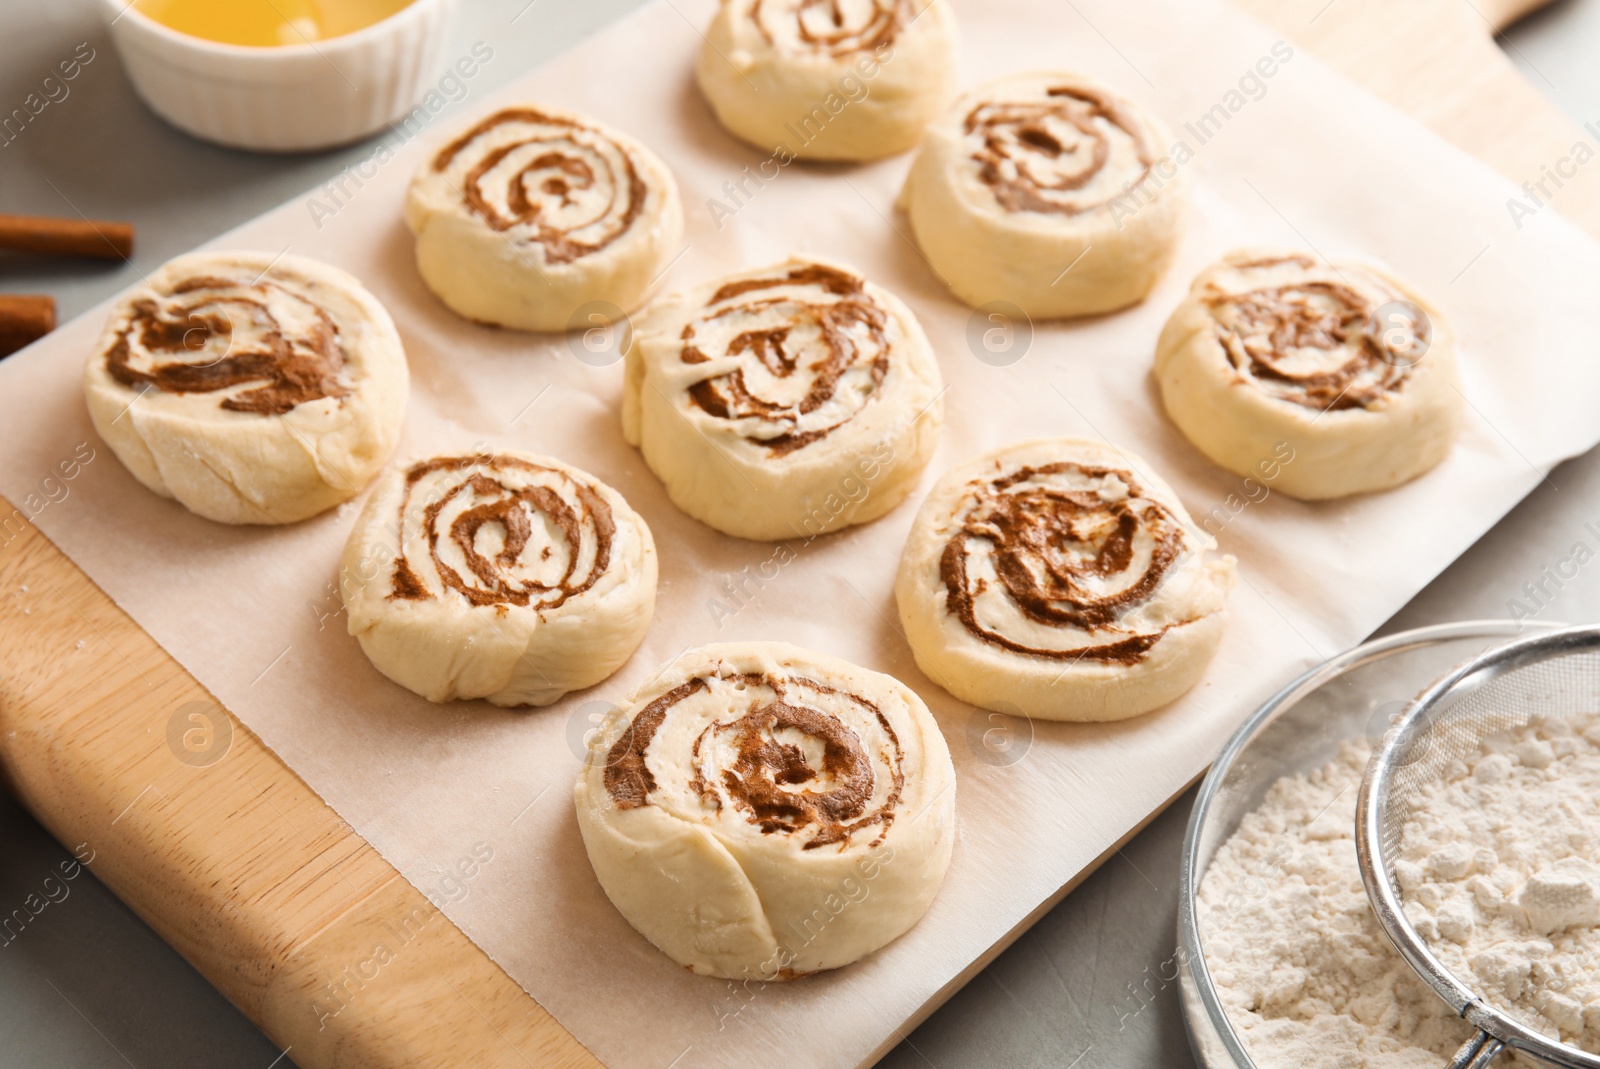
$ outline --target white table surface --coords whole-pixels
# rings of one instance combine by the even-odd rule
[[[57,296],[63,321],[120,289],[169,258],[325,180],[367,151],[360,146],[315,156],[263,157],[206,146],[167,127],[136,100],[101,25],[97,0],[0,0],[0,111],[20,103],[55,63],[86,40],[97,53],[64,100],[47,108],[17,139],[0,147],[0,212],[126,219],[138,224],[139,243],[135,266],[45,260],[0,253],[0,292],[47,292]],[[1192,1064],[1174,989],[1159,980],[1175,950],[1178,858],[1192,791],[1168,810],[880,1063],[891,1069],[1050,1066],[1066,1069],[1188,1069]],[[292,1062],[92,877],[85,877],[0,949],[0,1066],[36,1069],[286,1069]],[[1585,522],[1600,521],[1600,452],[1569,462],[1384,627],[1390,630],[1461,618],[1507,615],[1509,602],[1582,538]],[[496,88],[636,5],[637,0],[469,0],[457,34],[458,51],[481,39],[491,41],[497,55],[471,87],[475,97]],[[1562,0],[1514,29],[1502,43],[1531,80],[1581,123],[1600,119],[1600,0]],[[19,907],[67,854],[8,796],[0,792],[0,917]],[[1576,622],[1600,620],[1600,567],[1586,569],[1558,590],[1541,615]]]

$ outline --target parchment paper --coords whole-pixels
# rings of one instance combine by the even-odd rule
[[[486,443],[552,452],[617,486],[653,526],[663,567],[656,621],[638,655],[609,682],[542,712],[505,712],[476,703],[434,707],[380,677],[348,636],[329,587],[356,505],[287,529],[230,529],[196,518],[140,488],[92,435],[76,379],[105,314],[97,309],[0,366],[0,489],[15,503],[46,501],[34,521],[203,683],[588,1047],[613,1067],[856,1064],[896,1041],[902,1026],[1090,862],[1197,775],[1249,709],[1294,672],[1362,638],[1487,529],[1556,463],[1600,438],[1600,332],[1593,313],[1600,249],[1548,210],[1515,230],[1504,206],[1512,186],[1297,52],[1242,87],[1277,35],[1215,0],[952,0],[963,30],[962,84],[1021,69],[1067,65],[1103,77],[1156,109],[1192,150],[1197,210],[1177,265],[1142,307],[1082,323],[1038,325],[1023,359],[1006,367],[980,361],[969,344],[971,311],[951,299],[915,249],[893,204],[910,157],[859,167],[794,165],[747,194],[731,219],[707,203],[767,157],[724,135],[691,84],[690,69],[711,0],[665,0],[610,28],[479,109],[522,97],[582,109],[632,132],[658,151],[677,174],[688,210],[687,248],[664,280],[669,287],[802,251],[849,261],[908,301],[934,340],[949,387],[943,444],[924,482],[981,451],[1040,434],[1100,436],[1144,455],[1173,485],[1241,563],[1228,638],[1201,686],[1173,707],[1119,726],[1001,725],[1013,745],[996,756],[982,738],[994,726],[920,675],[897,629],[890,583],[920,493],[881,521],[801,545],[774,578],[731,595],[726,585],[774,557],[774,547],[726,538],[678,514],[618,429],[621,363],[591,367],[564,339],[486,330],[451,316],[418,281],[400,211],[404,185],[441,128],[367,169],[334,214],[294,201],[214,243],[319,257],[356,273],[392,311],[405,340],[414,382],[401,458]],[[907,936],[854,967],[789,984],[751,990],[685,973],[636,935],[605,900],[582,851],[570,800],[588,718],[691,644],[755,638],[792,640],[901,677],[926,698],[950,738],[958,772],[959,837],[949,878],[929,915]],[[1251,504],[1241,482],[1206,463],[1162,417],[1148,371],[1157,331],[1200,266],[1230,247],[1250,242],[1284,243],[1385,261],[1449,311],[1461,337],[1469,426],[1443,468],[1396,492],[1312,507],[1275,494]],[[84,440],[100,450],[57,501],[41,495],[42,480]],[[493,855],[468,878],[444,876],[475,851]]]

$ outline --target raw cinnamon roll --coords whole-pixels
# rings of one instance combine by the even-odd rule
[[[795,159],[868,160],[901,152],[913,146],[955,93],[955,25],[945,0],[724,0],[706,33],[696,68],[698,83],[724,126],[736,136],[763,150],[772,150],[777,166]]]
[[[1083,76],[1058,71],[1006,76],[966,95],[932,127],[908,177],[902,197],[921,248],[958,297],[973,306],[1004,300],[1039,318],[1077,316],[1115,310],[1143,300],[1173,258],[1188,197],[1178,166],[1166,152],[1172,137],[1156,118],[1110,89]]]
[[[401,341],[385,308],[349,274],[303,257],[248,252],[186,254],[168,263],[115,305],[83,375],[87,405],[96,429],[122,463],[143,485],[206,518],[230,524],[284,524],[312,516],[356,495],[386,462],[397,441],[408,390],[408,373]]]
[[[1010,446],[944,475],[920,509],[904,550],[896,586],[899,615],[920,668],[955,696],[978,706],[1052,720],[1109,721],[1140,715],[1176,699],[1196,682],[1215,653],[1223,632],[1225,601],[1235,579],[1235,559],[1215,556],[1212,541],[1192,521],[1170,488],[1139,459],[1098,441],[1056,438]]]
[[[350,631],[381,673],[434,702],[482,697],[499,706],[548,705],[569,691],[597,684],[622,665],[641,641],[653,614],[658,564],[650,530],[619,493],[591,475],[547,457],[507,450],[488,454],[438,457],[386,473],[374,490],[346,545],[339,579]]]
[[[943,737],[923,702],[899,681],[838,659],[783,644],[733,643],[693,649],[668,666],[597,732],[575,790],[577,819],[590,860],[605,892],[630,924],[673,960],[703,975],[763,981],[782,980],[848,964],[890,942],[914,925],[932,903],[949,865],[954,831],[954,770]]]
[[[584,116],[541,105],[503,108],[441,148],[413,179],[406,202],[406,222],[416,237],[417,266],[426,284],[456,313],[479,322],[533,331],[566,331],[584,305],[603,301],[627,311],[635,308],[678,250],[682,234],[682,211],[675,181],[663,162],[632,138]]]
[[[636,322],[627,358],[623,413],[624,434],[663,481],[674,503],[690,515],[731,535],[759,540],[806,539],[878,518],[909,494],[936,445],[942,418],[940,371],[922,329],[904,303],[846,267],[796,257],[778,265],[719,279],[656,302]]]
[[[1310,254],[1276,249],[1247,249],[1232,252],[1197,276],[1187,298],[1170,317],[1158,343],[1154,367],[1168,415],[1198,449],[1228,471],[1267,480],[1272,488],[1302,499],[1322,499],[1394,487],[1436,466],[1448,454],[1460,424],[1463,400],[1458,389],[1454,337],[1447,321],[1423,298],[1396,279],[1372,267],[1353,263],[1322,264]]]

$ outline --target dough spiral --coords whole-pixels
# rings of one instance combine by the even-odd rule
[[[166,301],[155,297],[137,298],[115,332],[115,339],[105,359],[110,377],[129,388],[152,387],[171,394],[223,393],[220,405],[225,410],[278,416],[300,405],[323,398],[343,399],[350,391],[340,380],[346,362],[344,348],[329,312],[292,286],[266,278],[247,285],[243,280],[201,275],[174,284]]]
[[[1268,396],[1320,411],[1374,406],[1405,385],[1418,350],[1425,352],[1432,342],[1432,325],[1426,317],[1416,320],[1405,344],[1390,340],[1374,317],[1380,304],[1406,300],[1399,290],[1354,264],[1334,271],[1318,271],[1311,255],[1283,253],[1234,263],[1240,276],[1279,276],[1241,291],[1210,280],[1201,298],[1215,323],[1215,331],[1235,371]]]
[[[401,554],[396,564],[389,597],[408,600],[443,598],[452,592],[473,605],[557,608],[593,587],[610,567],[616,524],[611,506],[593,484],[565,468],[543,465],[511,454],[439,458],[409,468],[396,520],[402,525]],[[479,551],[480,539],[492,528],[498,548],[492,555]],[[537,521],[552,529],[543,537],[533,529]]]
[[[632,924],[672,958],[701,973],[744,979],[782,979],[848,963],[897,937],[925,912],[949,862],[954,775],[942,737],[922,702],[900,683],[833,658],[776,644],[727,644],[690,651],[632,697],[626,709],[601,728],[576,789],[579,822],[591,860],[609,896]]]
[[[503,451],[478,455],[436,457],[384,476],[345,547],[341,581],[351,631],[380,672],[433,701],[481,697],[500,705],[547,705],[568,691],[592,685],[610,675],[636,648],[653,613],[657,561],[649,529],[617,492],[586,473],[546,457]]]
[[[600,251],[623,235],[644,209],[648,189],[626,146],[601,129],[573,119],[526,107],[506,109],[488,118],[439,151],[431,164],[436,174],[462,168],[461,194],[470,211],[497,232],[515,231],[512,240],[541,245],[546,263],[563,264]]]
[[[587,117],[544,106],[526,105],[500,109],[440,148],[414,179],[407,200],[406,221],[417,238],[418,266],[426,282],[455,312],[484,322],[532,330],[566,330],[580,306],[602,300],[626,310],[637,306],[682,239],[681,205],[672,175],[652,153],[625,135]]]
[[[1099,442],[1065,439],[1012,446],[945,475],[919,513],[905,550],[897,583],[899,611],[914,652],[929,677],[966,701],[993,709],[1008,704],[1045,719],[1106,720],[1138,715],[1174,699],[1197,680],[1220,640],[1223,605],[1233,581],[1233,558],[1213,558],[1208,537],[1198,531],[1169,488],[1144,472],[1144,463]]]
[[[1131,106],[1103,89],[1067,84],[1046,87],[1043,99],[980,99],[966,114],[963,125],[980,181],[989,188],[996,202],[1008,212],[1037,212],[1074,216],[1106,206],[1115,196],[1146,180],[1157,155],[1148,126]]]
[[[920,248],[959,298],[975,307],[1007,301],[1035,318],[1076,316],[1112,311],[1143,300],[1174,256],[1187,204],[1186,184],[1176,162],[1165,153],[1173,139],[1156,117],[1104,85],[1077,74],[1047,71],[1003,77],[969,93],[932,126],[908,177],[903,197]]]
[[[689,753],[663,756],[663,761],[687,764],[697,802],[722,817],[754,823],[763,834],[796,837],[802,851],[851,842],[857,834],[866,834],[872,846],[882,841],[894,820],[904,785],[903,750],[894,730],[874,701],[809,679],[769,674],[723,674],[697,677],[650,701],[606,754],[604,785],[614,804],[623,809],[643,807],[658,785],[645,760],[666,720],[684,703],[699,694],[738,692],[742,715],[713,721],[694,735]],[[806,749],[820,748],[819,769],[809,765]],[[750,701],[751,687],[766,700]]]
[[[1230,253],[1197,276],[1186,299],[1171,315],[1157,345],[1155,368],[1167,413],[1191,441],[1220,466],[1296,497],[1319,499],[1390,488],[1431,469],[1447,455],[1460,423],[1463,401],[1456,383],[1454,332],[1439,312],[1400,281],[1372,266],[1348,262],[1322,263],[1308,253],[1277,249],[1243,249]]]
[[[911,148],[955,93],[955,27],[948,3],[937,0],[723,0],[706,33],[695,71],[699,84],[722,124],[736,136],[773,155],[760,170],[760,180],[770,180],[793,159],[871,160]]]
[[[1155,593],[1186,543],[1183,526],[1166,506],[1147,496],[1137,477],[1129,470],[1064,461],[1016,468],[969,484],[967,511],[939,557],[948,610],[977,638],[1011,652],[1066,661],[1084,659],[1125,664],[1137,663],[1161,638],[1167,628],[1126,627],[1122,621]],[[1005,627],[987,624],[1006,610],[979,612],[979,604],[990,599],[1002,599],[1029,621],[1091,638],[1085,643],[1032,645],[1007,636]],[[1112,636],[1097,642],[1092,637],[1104,631]]]
[[[863,280],[845,271],[818,264],[808,264],[756,278],[730,282],[717,289],[699,317],[685,326],[679,360],[686,365],[736,366],[692,383],[688,393],[694,405],[711,417],[740,425],[745,440],[780,457],[820,441],[855,417],[881,388],[890,368],[886,310],[866,293]]]
[[[749,10],[748,17],[766,41],[776,48],[789,51],[824,53],[836,57],[892,45],[898,36],[916,17],[916,5],[909,0],[756,0]]]
[[[919,325],[903,304],[850,269],[820,261],[793,259],[785,263],[715,281],[658,303],[639,321],[629,353],[623,428],[684,511],[727,533],[758,539],[804,538],[877,517],[901,500],[924,465],[941,423],[939,369]]]
[[[84,373],[85,397],[97,431],[141,484],[207,518],[230,524],[296,522],[355,496],[377,472],[395,447],[408,389],[408,374],[400,339],[387,312],[354,278],[341,271],[294,255],[229,252],[189,254],[165,265],[114,307]]]

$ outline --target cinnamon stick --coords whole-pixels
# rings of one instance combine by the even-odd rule
[[[0,214],[0,248],[53,255],[126,260],[133,254],[134,230],[131,224],[115,222]]]
[[[0,358],[7,356],[53,330],[56,324],[56,304],[52,297],[44,295],[18,295],[0,294]]]

